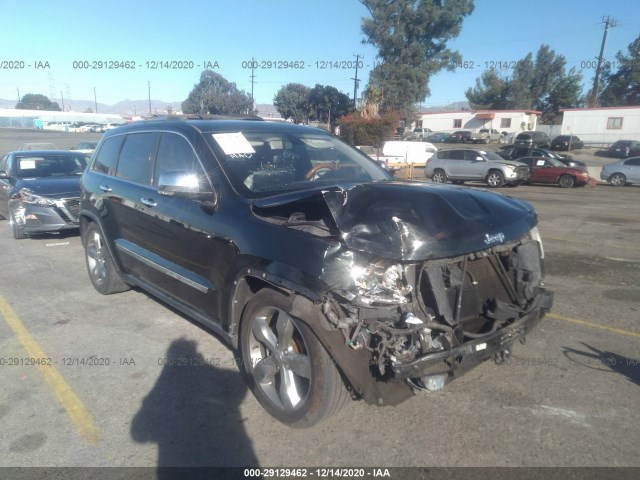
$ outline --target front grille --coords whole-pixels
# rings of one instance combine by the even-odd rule
[[[524,166],[520,166],[516,167],[516,174],[517,178],[521,179],[525,179],[530,177],[530,171],[528,167]]]
[[[74,223],[78,223],[79,214],[80,208],[80,198],[74,198],[72,199],[63,199],[64,204],[66,211],[64,212],[67,217]]]
[[[484,257],[468,260],[463,280],[461,277],[463,262],[457,262],[442,268],[442,272],[446,296],[451,313],[455,316],[457,305],[457,298],[461,279],[464,285],[460,305],[459,320],[465,331],[474,332],[479,332],[484,330],[490,322],[485,315],[487,309],[497,301],[510,303],[510,297],[500,274],[496,269],[496,265],[503,260],[493,253],[491,261],[489,257]],[[438,310],[436,296],[433,291],[433,287],[423,274],[419,292],[427,307],[437,312]]]

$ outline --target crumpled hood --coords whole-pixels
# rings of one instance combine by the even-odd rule
[[[308,199],[312,196],[322,195],[346,246],[351,249],[394,260],[411,261],[453,257],[485,249],[495,245],[519,239],[537,224],[537,217],[533,208],[528,202],[479,189],[405,181],[383,181],[312,191],[300,191],[255,201],[254,206],[265,208]]]
[[[53,198],[73,198],[80,197],[80,175],[71,177],[52,177],[25,179],[20,179],[15,186],[16,190],[23,188],[27,188],[37,195]]]

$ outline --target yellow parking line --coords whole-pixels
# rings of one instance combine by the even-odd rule
[[[583,325],[594,328],[601,329],[609,331],[623,335],[635,337],[640,338],[640,333],[630,331],[606,326],[582,320],[570,318],[552,313],[548,313],[546,316],[549,318],[565,321],[578,324]]]
[[[53,365],[37,365],[54,392],[60,402],[75,425],[80,436],[91,445],[99,442],[101,437],[100,431],[93,421],[85,406]],[[5,319],[26,351],[29,357],[35,359],[46,359],[47,357],[38,344],[33,338],[5,299],[0,294],[0,313]]]

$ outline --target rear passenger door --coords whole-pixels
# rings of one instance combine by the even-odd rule
[[[145,254],[151,247],[147,233],[153,226],[154,209],[152,184],[154,163],[159,134],[155,132],[141,132],[124,135],[120,140],[119,154],[116,165],[107,167],[110,173],[99,186],[100,191],[105,195],[103,205],[106,214],[102,220],[107,230],[107,236],[115,243],[116,251],[126,272],[145,278],[149,274],[150,268]],[[96,160],[97,168],[101,167],[102,148]],[[118,148],[118,142],[114,142],[113,148]]]
[[[445,161],[445,171],[448,177],[452,179],[461,179],[465,178],[464,158],[464,150],[450,150],[448,153],[448,157]]]

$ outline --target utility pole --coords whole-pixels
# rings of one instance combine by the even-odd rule
[[[253,57],[252,56],[251,67],[251,77],[250,75],[251,81],[251,98],[253,102],[254,100],[254,80],[256,77],[254,74],[255,61]]]
[[[354,80],[354,109],[358,108],[357,107],[357,93],[359,81],[358,76],[358,71],[360,56],[359,54],[355,54],[356,59],[355,66],[355,77],[350,79]]]
[[[608,16],[607,17],[603,17],[602,21],[605,25],[598,62],[595,75],[593,88],[591,94],[589,105],[591,107],[597,107],[597,99],[599,83],[599,79],[606,41],[608,29],[611,27],[612,28],[617,26],[617,22],[613,19]]]
[[[152,115],[151,102],[150,83],[150,81],[148,81],[148,96],[149,112],[149,116],[151,116]]]
[[[18,99],[18,103],[22,102],[21,101],[20,92],[19,93],[19,88],[17,88]]]
[[[65,112],[64,111],[64,98],[62,90],[60,91],[61,97],[61,104],[62,102],[61,108],[62,106],[61,111]]]
[[[94,101],[95,111],[96,115],[98,113],[97,102],[96,89],[94,85]]]

